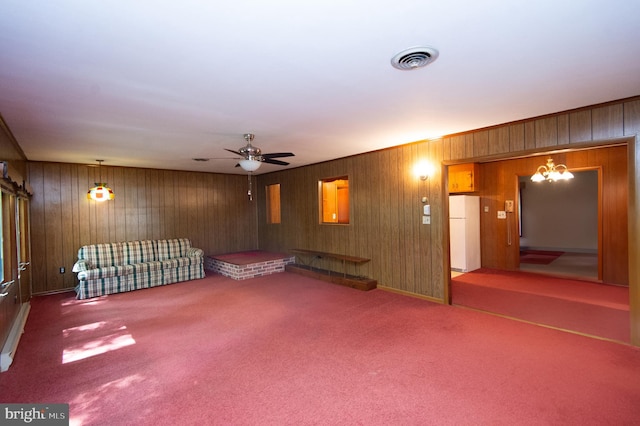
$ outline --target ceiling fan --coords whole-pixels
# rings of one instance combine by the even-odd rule
[[[236,167],[240,167],[244,170],[248,172],[248,190],[247,194],[250,200],[253,200],[252,185],[251,174],[260,167],[262,163],[266,163],[285,166],[290,164],[287,162],[275,159],[278,158],[294,156],[292,152],[268,153],[263,154],[260,148],[254,146],[250,143],[254,140],[255,135],[251,133],[248,133],[243,136],[247,143],[244,147],[239,148],[237,151],[229,149],[224,149],[230,152],[241,157]]]
[[[294,156],[294,154],[290,152],[270,153],[262,153],[261,149],[252,145],[251,143],[254,139],[255,135],[251,133],[246,133],[243,138],[247,141],[247,145],[237,150],[225,149],[228,151],[242,157],[242,158],[235,167],[242,167],[245,171],[252,172],[258,169],[262,163],[267,163],[285,166],[290,164],[287,162],[276,159],[278,158]]]

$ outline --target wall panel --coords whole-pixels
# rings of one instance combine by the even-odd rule
[[[431,212],[431,225],[421,227],[429,237],[425,239],[425,245],[421,259],[428,267],[423,275],[424,285],[420,294],[425,295],[441,295],[444,301],[450,292],[444,288],[449,285],[448,272],[443,269],[443,260],[445,256],[444,235],[448,235],[448,216],[444,215],[445,207],[442,202],[439,206],[438,200],[444,200],[446,195],[441,164],[437,164],[439,158],[443,158],[443,145],[441,140],[435,140],[428,143],[428,157],[434,164],[434,173],[429,179],[426,188],[429,204],[433,206]]]
[[[572,143],[587,141],[592,140],[591,117],[591,109],[574,112],[569,114],[569,134],[570,132],[569,142]]]
[[[495,128],[489,130],[489,154],[491,155],[504,153],[509,152],[510,146],[510,126],[503,126]]]
[[[558,128],[557,135],[557,145],[565,145],[570,143],[570,120],[568,114],[562,114],[557,116],[557,124]]]
[[[27,167],[35,194],[31,202],[32,218],[33,293],[45,293],[73,288],[76,284],[75,277],[71,272],[79,247],[86,244],[143,239],[190,238],[194,246],[201,248],[209,255],[256,248],[255,203],[249,202],[246,193],[246,176],[224,175],[101,166],[100,170],[82,165],[58,163],[30,162]],[[86,199],[86,190],[100,180],[106,181],[116,193],[116,199],[101,204]],[[59,274],[59,267],[65,267],[65,274]]]
[[[449,160],[455,160],[467,157],[467,149],[466,134],[456,135],[446,138],[445,137],[445,141],[450,141],[450,154],[444,159]]]
[[[594,108],[592,109],[592,126],[593,136],[594,140],[616,138],[624,136],[624,128],[623,103],[616,103]]]
[[[524,123],[525,131],[525,150],[529,151],[536,149],[536,128],[535,121],[527,121]]]
[[[544,148],[556,146],[558,143],[558,121],[556,115],[535,120],[535,148]]]
[[[41,246],[45,244],[46,237],[44,221],[44,201],[43,197],[36,197],[34,196],[30,202],[31,212],[31,226],[32,254],[32,268],[31,273],[34,290],[37,284],[46,283],[45,275],[47,270],[46,266],[47,256],[46,250],[40,250],[41,257],[37,258],[33,246],[37,244]],[[44,188],[44,176],[43,163],[29,163],[29,182],[35,194],[43,194]]]
[[[473,157],[482,157],[487,156],[491,154],[491,150],[489,146],[489,130],[479,130],[474,132],[473,133]]]
[[[623,104],[624,112],[624,128],[623,132],[625,136],[629,136],[634,135],[640,133],[640,99],[636,99]]]
[[[516,152],[521,151],[525,149],[525,129],[523,123],[518,123],[509,126],[509,152]]]

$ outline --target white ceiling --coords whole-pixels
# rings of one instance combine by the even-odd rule
[[[539,0],[535,1],[419,0],[270,0],[199,1],[125,0],[3,0],[0,10],[0,111],[29,160],[95,164],[95,159],[104,159],[104,165],[232,173],[242,173],[233,159],[218,159],[203,163],[191,160],[196,157],[234,157],[223,148],[237,149],[245,145],[243,133],[256,133],[254,144],[266,152],[293,151],[297,156],[285,159],[293,167],[640,94],[640,2],[627,0]],[[439,58],[426,68],[401,72],[389,64],[397,52],[413,46],[431,46],[439,50]],[[266,173],[283,167],[264,164],[258,173]]]

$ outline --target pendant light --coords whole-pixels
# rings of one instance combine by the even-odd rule
[[[552,159],[548,157],[546,164],[538,167],[534,175],[531,176],[531,180],[534,182],[541,182],[546,180],[553,182],[561,180],[568,180],[574,178],[574,176],[569,170],[566,165],[562,164],[555,165]]]
[[[96,182],[94,187],[90,188],[87,194],[87,198],[94,201],[101,202],[114,199],[115,195],[111,188],[107,186],[107,183],[101,182],[100,183]],[[100,164],[98,164],[100,180],[102,181],[101,165],[104,160],[95,160]]]

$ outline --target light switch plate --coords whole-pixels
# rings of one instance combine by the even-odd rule
[[[498,211],[497,214],[497,218],[500,219],[506,219],[506,211]]]

